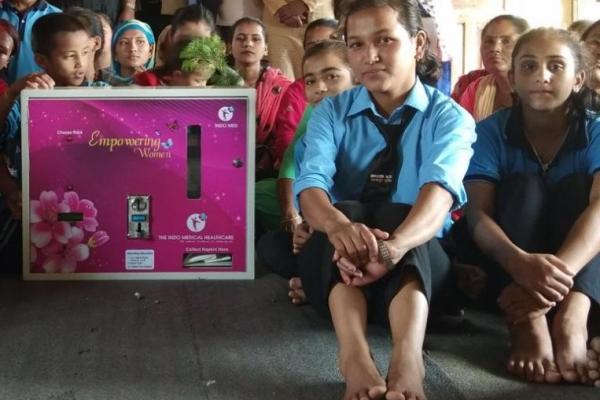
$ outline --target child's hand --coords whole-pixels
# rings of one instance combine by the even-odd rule
[[[568,266],[561,260],[557,257],[551,254],[537,254],[526,253],[517,256],[510,260],[509,271],[511,276],[517,284],[521,286],[535,298],[540,306],[551,306],[552,303],[560,302],[569,292],[573,284],[573,273],[569,271]]]
[[[33,74],[29,75],[25,83],[25,88],[30,89],[51,89],[55,87],[55,82],[48,74],[44,73],[40,73],[38,74]]]
[[[306,222],[302,222],[296,226],[293,232],[293,253],[298,254],[304,246],[305,244],[311,236],[313,232],[313,230]]]

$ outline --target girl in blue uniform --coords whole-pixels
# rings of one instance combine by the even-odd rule
[[[299,255],[299,273],[309,302],[322,314],[331,316],[339,343],[339,365],[346,384],[344,399],[424,399],[422,347],[431,296],[443,285],[449,269],[449,261],[436,238],[449,223],[449,211],[461,205],[466,199],[462,183],[472,152],[471,145],[475,138],[473,120],[465,111],[443,94],[425,83],[434,83],[440,67],[429,54],[416,0],[360,0],[348,4],[345,20],[345,32],[349,62],[360,85],[331,98],[323,99],[313,111],[305,135],[296,151],[296,158],[302,160],[294,188],[299,200],[300,210],[314,232]],[[366,334],[367,318],[390,325],[394,345],[386,380],[379,372],[371,356]]]
[[[590,310],[597,307],[600,300],[600,155],[600,122],[584,109],[579,96],[585,77],[581,45],[564,30],[544,28],[531,31],[520,38],[514,48],[510,79],[518,99],[513,107],[499,111],[478,124],[474,154],[465,181],[469,199],[466,211],[466,223],[469,233],[461,236],[472,241],[458,239],[459,249],[471,246],[477,251],[467,261],[484,267],[488,281],[486,293],[498,302],[508,321],[512,345],[507,367],[510,372],[529,381],[554,383],[563,380],[570,382],[592,382],[596,373],[586,367],[587,322]],[[465,251],[461,251],[460,257],[468,258]]]

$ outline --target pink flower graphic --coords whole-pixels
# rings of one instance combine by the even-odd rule
[[[89,256],[89,248],[86,244],[82,244],[84,237],[84,231],[76,226],[70,227],[71,233],[70,240],[65,244],[54,241],[41,250],[47,257],[43,262],[42,267],[46,272],[51,273],[61,272],[66,273],[70,273],[76,271],[77,263],[86,260]]]
[[[92,201],[86,199],[80,200],[78,195],[75,191],[64,192],[64,202],[69,208],[69,212],[79,212],[83,214],[83,221],[76,222],[75,225],[84,230],[90,232],[95,232],[99,224],[96,218],[98,212]]]
[[[69,207],[64,203],[58,203],[57,194],[53,191],[43,191],[40,195],[40,200],[31,200],[31,213],[30,217],[31,227],[31,241],[37,248],[42,248],[48,245],[53,239],[62,244],[67,244],[71,236],[71,231],[69,223],[58,221],[58,213],[69,212]]]
[[[99,247],[109,241],[109,237],[107,233],[104,231],[97,231],[90,237],[87,243],[87,244],[91,249]]]
[[[31,245],[30,246],[30,259],[31,263],[35,263],[37,260],[37,250],[35,246]]]

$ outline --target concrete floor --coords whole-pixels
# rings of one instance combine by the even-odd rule
[[[23,282],[14,276],[0,278],[0,391],[0,399],[22,400],[167,399],[339,399],[344,389],[335,362],[336,341],[329,323],[317,317],[310,307],[295,307],[287,301],[284,280],[267,274],[254,281],[236,282],[183,281],[177,282]],[[427,370],[426,389],[430,400],[475,399],[600,399],[600,390],[575,386],[550,387],[517,382],[505,374],[502,368],[507,342],[506,333],[496,317],[476,313],[467,315],[469,323],[457,323],[454,332],[432,333],[427,336]],[[388,361],[389,338],[385,328],[369,327],[374,356],[384,372]],[[134,297],[136,291],[142,295],[141,299]]]

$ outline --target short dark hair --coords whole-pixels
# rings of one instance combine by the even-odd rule
[[[586,40],[593,30],[595,30],[599,25],[600,27],[600,20],[597,20],[588,27],[587,28],[583,33],[581,36],[581,40],[584,41]]]
[[[104,33],[101,20],[99,15],[95,12],[89,9],[81,7],[69,7],[65,12],[66,14],[71,15],[78,19],[87,29],[88,34],[92,37],[100,36],[101,42],[100,49],[98,49],[98,53],[103,49],[105,45],[104,40]]]
[[[322,27],[331,28],[329,29],[338,30],[338,22],[336,19],[326,18],[320,18],[309,23],[305,30],[303,42],[303,47],[306,48],[306,38],[309,32],[314,29]]]
[[[414,37],[421,31],[425,32],[422,22],[418,0],[355,0],[353,1],[344,1],[340,7],[345,14],[342,16],[344,36],[347,37],[347,23],[349,17],[358,12],[370,8],[387,6],[398,13],[398,21],[408,33],[410,37]],[[438,58],[428,49],[429,39],[424,54],[424,55],[416,64],[416,74],[422,82],[430,85],[435,86],[441,75],[441,67]]]
[[[47,56],[50,55],[55,46],[55,38],[58,33],[66,33],[82,31],[89,35],[89,33],[85,26],[75,17],[71,15],[63,13],[53,13],[42,16],[34,24],[32,30],[32,46],[33,52]]]
[[[261,28],[264,40],[267,42],[267,30],[265,25],[260,19],[252,17],[243,17],[235,22],[232,27],[231,30],[231,36],[230,40],[232,41],[235,34],[235,29],[236,31],[237,27],[243,24],[254,24],[259,25],[260,29]]]
[[[308,48],[304,54],[302,61],[302,67],[307,59],[320,55],[328,53],[333,53],[337,55],[340,59],[346,65],[350,68],[348,61],[347,48],[345,42],[337,40],[331,40],[327,41],[324,41],[317,43],[312,46]]]
[[[20,42],[19,34],[15,27],[7,21],[3,19],[0,19],[0,31],[4,31],[5,32],[10,36],[13,41],[13,47],[12,51],[10,55],[11,56],[15,55],[17,53],[19,48]]]
[[[197,5],[192,5],[178,9],[173,16],[171,22],[171,34],[175,33],[177,30],[185,24],[190,22],[195,23],[203,22],[209,26],[213,34],[216,30],[215,18],[211,11],[201,4],[195,4]]]
[[[510,14],[504,14],[495,17],[488,21],[484,26],[481,33],[482,40],[489,26],[497,22],[506,21],[512,24],[515,29],[519,35],[529,30],[529,26],[528,22],[524,19]]]

